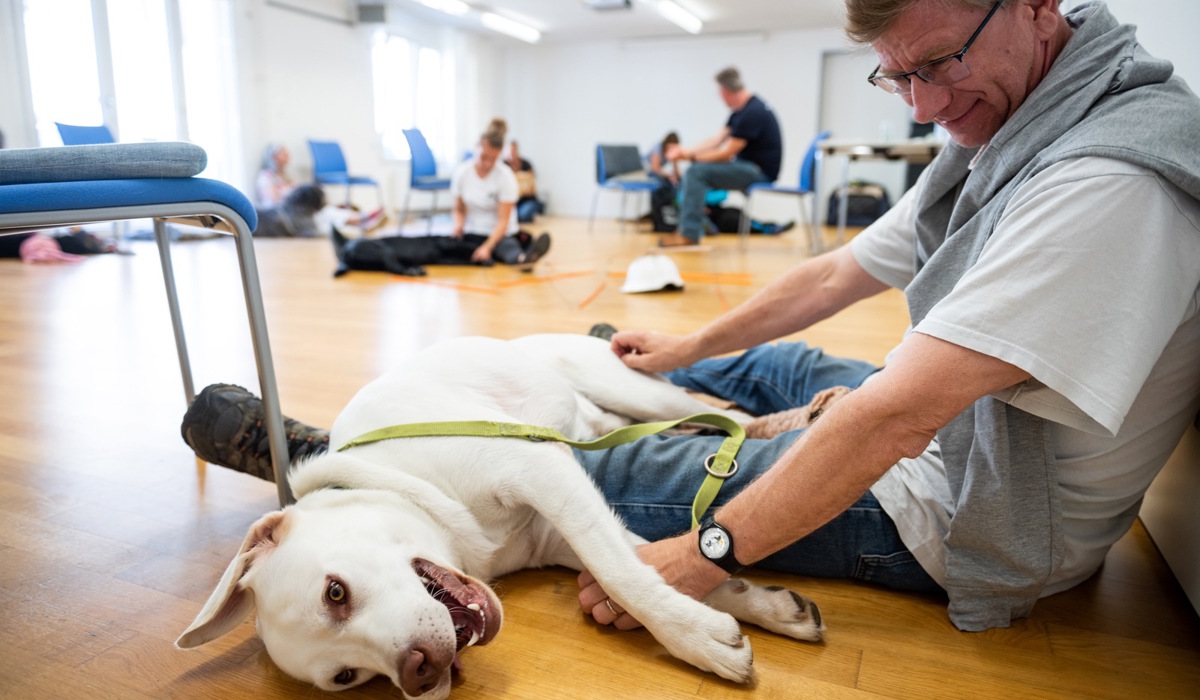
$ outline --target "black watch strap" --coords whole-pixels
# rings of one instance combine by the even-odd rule
[[[698,547],[701,554],[730,574],[736,574],[745,567],[735,558],[733,538],[729,531],[714,520],[713,516],[709,515],[702,520],[698,528]]]

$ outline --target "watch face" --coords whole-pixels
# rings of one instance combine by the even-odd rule
[[[719,559],[725,556],[730,550],[730,542],[721,529],[714,527],[710,527],[702,532],[700,536],[700,547],[705,555],[711,559]]]

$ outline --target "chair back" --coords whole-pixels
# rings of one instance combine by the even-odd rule
[[[419,178],[437,176],[437,162],[421,131],[416,128],[402,130],[408,143],[411,156],[411,178],[413,182]]]
[[[831,135],[831,131],[826,130],[819,133],[810,144],[801,165],[798,183],[800,190],[807,192],[813,191],[816,181],[816,156],[818,145],[821,141],[828,139]]]
[[[613,177],[645,170],[641,154],[636,145],[625,145],[601,144],[597,146],[596,165],[597,182],[602,185]]]
[[[339,144],[334,141],[322,141],[309,139],[308,143],[312,157],[314,179],[319,181],[325,175],[347,176],[348,170],[343,152]]]
[[[63,143],[65,146],[80,145],[105,144],[116,143],[111,131],[106,125],[90,126],[73,125],[55,122]]]

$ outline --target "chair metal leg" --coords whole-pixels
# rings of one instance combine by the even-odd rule
[[[179,304],[170,252],[170,242],[164,219],[154,217],[153,222],[154,235],[160,258],[167,299],[177,351],[187,405],[191,405],[195,396],[195,390]]]
[[[739,217],[739,234],[740,244],[743,250],[748,248],[749,235],[752,216],[752,209],[753,195],[748,192],[745,197],[746,201],[743,210]]]
[[[282,507],[294,501],[287,479],[289,463],[284,427],[262,300],[262,295],[251,233],[240,220],[235,223],[235,240],[250,326],[251,336],[260,383],[270,450],[279,500]]]
[[[801,221],[805,221],[805,226],[809,231],[809,241],[810,251],[812,255],[818,254],[823,246],[823,242],[820,239],[821,233],[820,229],[817,225],[815,212],[811,216],[809,210],[810,206],[808,202],[809,197],[815,197],[815,194],[811,194],[800,195],[798,204],[800,213]],[[815,202],[811,207],[815,210]]]
[[[399,230],[402,232],[407,219],[407,214],[409,210],[409,206],[412,189],[410,186],[406,191],[403,208],[400,215],[399,224]]]
[[[847,158],[843,166],[841,187],[839,200],[838,217],[838,223],[836,244],[839,246],[844,243],[846,224],[848,213],[849,187],[849,176],[851,159]]]
[[[621,232],[624,233],[626,229],[626,225],[627,221],[625,217],[627,208],[626,204],[627,196],[627,191],[623,189],[621,191],[621,198],[619,214],[619,220],[621,224]]]
[[[427,214],[427,234],[432,232],[432,222],[434,214],[436,210],[437,190],[431,190],[431,194],[432,196],[430,208]]]
[[[591,211],[589,218],[588,230],[589,234],[593,232],[593,227],[600,189],[597,189],[594,193]]]

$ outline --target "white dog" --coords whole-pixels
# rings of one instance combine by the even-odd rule
[[[816,605],[792,592],[730,579],[701,603],[675,590],[635,554],[639,539],[625,529],[563,443],[475,437],[427,437],[376,442],[322,455],[295,466],[288,475],[297,503],[256,521],[200,614],[176,643],[188,649],[227,634],[257,607],[258,632],[272,660],[287,673],[327,690],[347,689],[384,674],[409,698],[440,700],[451,692],[451,671],[465,647],[491,642],[501,629],[502,604],[485,582],[521,569],[556,565],[590,570],[615,602],[638,619],[671,654],[699,668],[742,683],[753,679],[751,648],[734,617],[796,639],[819,641],[824,630]],[[415,422],[489,420],[553,427],[571,439],[591,439],[634,421],[666,420],[714,410],[663,379],[629,370],[600,339],[579,335],[539,335],[508,341],[470,337],[439,344],[363,388],[339,416],[330,435],[333,447],[381,427]],[[722,410],[742,423],[750,416]]]

